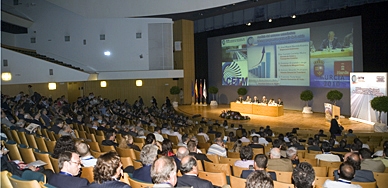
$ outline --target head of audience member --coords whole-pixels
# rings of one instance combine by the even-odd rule
[[[262,154],[257,154],[254,159],[254,166],[255,170],[265,170],[267,167],[268,159],[266,155]]]
[[[54,149],[54,153],[52,155],[53,158],[58,158],[60,153],[64,151],[76,152],[75,144],[71,136],[63,136],[58,139],[60,140],[57,140]]]
[[[105,139],[108,140],[114,141],[116,137],[115,131],[113,130],[107,130],[105,133]]]
[[[242,132],[242,137],[246,137],[245,138],[247,137],[247,132]]]
[[[273,148],[281,148],[282,144],[282,141],[278,139],[274,139],[276,140],[273,140]]]
[[[182,137],[182,142],[187,144],[187,143],[190,139],[189,135],[187,134],[183,134]]]
[[[234,144],[232,149],[234,153],[235,152],[240,152],[242,145],[242,141],[241,140],[237,140]]]
[[[313,146],[313,142],[315,140],[311,137],[309,137],[307,141],[307,144],[311,146],[312,144]]]
[[[190,141],[194,141],[197,145],[198,144],[198,140],[197,137],[193,136],[190,138]]]
[[[149,135],[148,133],[145,140],[145,144],[155,144],[156,140],[156,138],[154,134],[153,133],[149,133]]]
[[[218,145],[223,147],[224,145],[224,143],[222,139],[220,138],[216,138],[214,141],[214,143]]]
[[[142,130],[141,128],[138,132],[138,137],[146,135],[145,134],[143,128]]]
[[[150,144],[146,144],[142,149],[140,155],[140,160],[142,164],[147,166],[152,165],[153,161],[157,158],[158,147],[156,145]]]
[[[352,165],[355,170],[360,170],[361,168],[361,161],[360,157],[358,153],[350,152],[348,153],[346,153],[344,157],[344,161],[347,162]]]
[[[252,139],[252,143],[255,144],[259,144],[259,137],[257,136],[253,136]]]
[[[278,137],[279,140],[283,142],[284,142],[284,135],[283,134],[279,134]]]
[[[360,148],[361,150],[361,147],[360,146],[356,144],[352,144],[350,147],[351,152],[358,152]]]
[[[174,187],[176,185],[177,179],[176,173],[177,169],[177,167],[173,158],[165,156],[162,156],[154,161],[151,168],[151,177],[155,185],[156,184],[169,184]]]
[[[197,146],[196,142],[191,140],[191,142],[190,140],[187,144],[187,148],[189,151],[190,152],[198,153],[197,152]]]
[[[115,151],[111,151],[107,153],[102,155],[98,158],[95,166],[93,171],[94,173],[94,181],[98,183],[99,184],[101,184],[107,181],[111,181],[116,180],[120,178],[122,174],[122,168],[121,170],[122,164],[119,156]]]
[[[243,146],[240,150],[240,159],[244,161],[248,160],[252,160],[253,156],[253,151],[251,147],[247,146]]]
[[[198,175],[197,161],[195,157],[193,156],[187,155],[189,156],[185,156],[181,161],[181,163],[180,170],[183,175],[187,174],[191,174]]]
[[[315,180],[315,172],[311,164],[310,164],[306,162],[301,162],[303,163],[299,163],[294,169],[292,175],[292,179],[294,184],[296,188],[309,188],[313,187]]]
[[[344,179],[350,181],[352,180],[355,174],[355,170],[353,166],[353,165],[348,162],[345,162],[341,164],[339,170],[338,169],[339,178]]]
[[[280,149],[278,148],[272,148],[270,151],[270,158],[273,159],[280,159],[281,157]]]
[[[345,148],[347,143],[346,142],[345,140],[341,140],[339,143],[339,147],[341,148]]]
[[[54,125],[59,127],[62,128],[64,124],[64,120],[61,118],[57,118],[56,120],[55,118]]]
[[[369,149],[365,148],[361,148],[359,151],[359,155],[360,153],[361,160],[367,159],[371,159],[372,158],[372,154],[373,154]]]
[[[58,159],[58,166],[61,172],[65,172],[70,174],[73,176],[74,176],[78,175],[81,167],[81,163],[80,159],[79,154],[69,151],[64,151],[60,153]]]
[[[323,142],[321,145],[321,149],[323,153],[325,153],[330,152],[330,148],[331,150],[330,145],[328,142]]]
[[[229,132],[228,136],[231,138],[235,137],[234,136],[234,133],[233,132]]]
[[[203,133],[203,128],[201,126],[198,131],[199,133]]]
[[[186,156],[189,155],[189,150],[185,147],[179,147],[177,150],[176,157],[180,160]]]
[[[353,131],[354,130],[350,129],[349,128],[348,133],[353,133]]]
[[[250,174],[246,180],[246,188],[273,188],[274,186],[273,180],[271,178],[266,172],[260,171],[255,171],[251,173]]]
[[[297,158],[297,149],[294,147],[289,147],[286,152],[286,155],[288,159],[293,160]]]
[[[388,157],[388,148],[384,148],[383,153],[383,157]]]
[[[173,145],[172,141],[168,139],[164,139],[162,143],[162,152],[160,152],[164,155],[167,155],[169,151],[170,152],[173,153],[173,148],[172,144]]]
[[[133,137],[130,135],[123,135],[121,140],[120,141],[119,146],[117,147],[122,148],[127,148],[130,146],[127,146],[133,144]]]
[[[83,142],[80,142],[75,145],[76,146],[76,150],[78,154],[82,157],[91,156],[89,145]]]
[[[159,133],[160,135],[161,131],[160,127],[155,127],[154,130],[155,133]]]

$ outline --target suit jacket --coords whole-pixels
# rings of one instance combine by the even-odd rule
[[[118,145],[118,144],[111,140],[103,140],[102,143],[102,145],[107,146],[113,146],[117,147]]]
[[[264,146],[260,144],[249,144],[248,146],[252,148],[264,148]]]
[[[243,170],[241,175],[240,177],[245,179],[253,172],[255,171],[253,170]],[[276,181],[277,180],[276,177],[276,173],[271,171],[265,173],[271,174],[270,175],[272,179],[272,180]],[[260,171],[259,169],[258,171]]]
[[[342,131],[339,126],[338,121],[336,119],[332,119],[331,122],[330,131],[331,135],[340,135]]]
[[[180,177],[178,177],[177,184],[178,187],[185,186],[192,186],[194,188],[213,188],[213,186],[211,182],[207,180],[205,180],[193,175],[184,175]]]
[[[354,177],[352,180],[352,181],[357,182],[372,182],[377,181],[374,179],[374,175],[372,171],[366,170],[356,170]],[[338,180],[339,176],[337,169],[336,171],[335,169],[334,174],[335,180]]]
[[[332,42],[332,49],[341,48],[341,45],[338,40],[337,37],[334,37],[333,41]],[[320,47],[320,50],[322,50],[326,49],[329,45],[329,41],[327,38],[323,40]]]
[[[48,181],[48,184],[52,185],[58,188],[77,188],[87,186],[89,183],[87,179],[83,178],[76,177],[60,174],[53,174]]]
[[[292,163],[290,159],[269,159],[267,168],[271,170],[282,171],[288,172],[292,172],[293,170],[293,168]]]
[[[86,187],[91,188],[129,188],[131,187],[127,184],[123,182],[112,180],[113,181],[108,181],[104,182],[101,184],[99,184],[95,182],[91,184],[90,184]]]
[[[383,173],[384,172],[386,167],[385,167],[384,163],[380,160],[366,159],[364,159],[361,163],[361,169],[364,170],[369,170],[373,172]]]
[[[133,172],[133,178],[144,182],[151,183],[152,183],[152,180],[150,172],[151,170],[151,165],[147,165],[143,166],[144,167],[138,169]]]

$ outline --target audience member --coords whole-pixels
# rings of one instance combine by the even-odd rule
[[[133,137],[130,135],[123,135],[119,145],[117,146],[120,148],[122,148],[127,149],[125,148],[133,149],[137,151],[140,151],[140,149],[137,145],[133,144]]]
[[[272,179],[276,181],[276,173],[271,171],[266,171],[268,160],[267,156],[266,156],[263,154],[259,154],[255,156],[254,163],[253,167],[255,171],[260,171],[269,173]],[[243,170],[240,176],[242,178],[246,179],[253,171],[253,169],[249,169],[251,170]],[[236,175],[238,175],[237,173]]]
[[[339,179],[336,181],[330,180],[326,180],[323,186],[323,187],[328,188],[335,188],[339,187],[344,188],[361,188],[361,186],[359,185],[351,184],[351,182],[355,174],[355,170],[353,166],[349,163],[347,162],[345,162],[341,164],[339,170],[338,169]]]
[[[299,163],[299,159],[297,155],[297,149],[294,147],[289,147],[286,152],[287,158],[290,159],[293,165],[298,165]]]
[[[171,157],[163,156],[154,161],[152,165],[151,171],[150,171],[152,179],[154,183],[154,188],[161,187],[171,187],[171,188],[175,186],[177,182],[177,177],[176,173],[177,169],[176,165],[174,161]]]
[[[316,159],[325,161],[336,162],[341,162],[341,160],[339,156],[337,155],[332,154],[330,151],[330,144],[328,142],[324,142],[321,144],[321,148],[322,154],[317,154],[315,157]]]
[[[372,152],[368,149],[367,148],[363,148],[359,150],[359,152],[361,160],[361,170],[369,170],[373,172],[382,173],[385,171],[385,167],[384,163],[380,160],[373,160],[371,156],[372,156]]]
[[[81,162],[82,160],[82,165],[85,167],[91,167],[96,165],[97,159],[96,159],[91,155],[89,146],[85,143],[83,142],[79,142],[81,143],[76,144],[76,150],[77,152],[80,156]]]
[[[242,147],[242,141],[240,140],[236,140],[238,141],[234,142],[234,144],[232,148],[228,150],[230,151],[228,152],[235,152],[239,153]]]
[[[195,141],[189,141],[188,144],[189,155],[190,155],[194,156],[197,160],[201,160],[203,165],[203,161],[213,162],[204,154],[200,153],[197,152],[197,146]]]
[[[250,139],[247,138],[247,132],[242,132],[242,138],[238,139],[242,142],[249,142],[247,143],[251,142]]]
[[[162,135],[161,134],[161,129],[159,127],[155,127],[154,129],[154,133],[153,133],[155,136],[156,141],[161,142],[163,142],[164,139]]]
[[[383,156],[375,158],[373,159],[376,160],[381,160],[384,164],[387,169],[388,165],[388,148],[384,148],[384,151]]]
[[[140,156],[140,160],[143,165],[144,166],[140,168],[135,170],[133,174],[133,178],[143,181],[143,182],[152,183],[152,180],[150,172],[152,164],[157,157],[157,154],[158,148],[156,145],[148,144],[142,148]]]
[[[205,132],[204,134],[203,129],[201,126],[198,130],[198,134],[196,135],[200,135],[204,136],[206,142],[209,141],[209,137]]]
[[[355,170],[355,175],[352,181],[359,182],[373,182],[375,181],[373,172],[369,170],[361,170],[361,161],[360,157],[358,153],[351,152],[344,155],[344,161],[347,162],[352,165]],[[335,180],[339,180],[337,179],[339,178],[338,171],[333,171],[335,172],[330,172],[328,173],[333,173]]]
[[[252,143],[248,145],[249,147],[254,148],[264,148],[264,146],[260,144],[259,143],[259,137],[257,136],[253,136],[252,139]]]
[[[116,136],[116,134],[114,130],[109,130],[105,132],[105,140],[102,141],[102,145],[109,146],[113,146],[117,147],[118,145],[115,141],[114,143]]]
[[[76,152],[75,144],[73,140],[70,136],[63,136],[58,139],[60,140],[57,140],[55,145],[54,148],[54,153],[52,155],[53,158],[58,158],[60,153],[65,151]]]
[[[270,152],[270,158],[268,161],[268,169],[273,170],[279,171],[292,172],[293,168],[292,163],[290,159],[284,159],[286,158],[281,159],[280,149],[278,148],[272,148]]]
[[[184,187],[184,186],[196,188],[213,188],[213,186],[211,182],[210,181],[199,178],[198,175],[197,159],[193,156],[185,156],[181,161],[181,163],[180,170],[183,176],[179,177],[178,178],[177,183],[177,187]]]
[[[267,173],[260,171],[254,171],[254,172],[250,174],[247,178],[246,183],[246,188],[273,188],[274,186],[273,180],[271,178]]]
[[[303,163],[299,163],[293,171],[292,176],[292,178],[295,188],[311,188],[314,186],[315,178],[315,172],[311,164],[310,164],[306,162],[301,162]]]
[[[56,120],[55,118],[54,124],[49,130],[49,131],[53,131],[55,134],[59,134],[60,131],[65,123],[63,120],[64,119],[58,118]]]
[[[253,149],[248,146],[243,146],[241,150],[240,151],[240,158],[241,160],[236,161],[234,164],[234,166],[236,166],[244,168],[250,168],[248,167],[253,166],[254,162],[252,159],[253,157]]]
[[[70,151],[63,151],[63,152],[59,154],[58,160],[58,164],[60,171],[58,174],[53,174],[48,181],[49,184],[59,188],[65,188],[74,187],[74,188],[86,186],[89,183],[87,179],[76,177],[79,173],[81,166],[81,162],[78,154]]]
[[[216,138],[214,142],[215,143],[211,145],[208,150],[207,154],[213,155],[217,155],[221,157],[227,157],[227,152],[224,146],[224,143],[222,139],[220,138]]]

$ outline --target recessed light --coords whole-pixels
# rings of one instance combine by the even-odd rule
[[[109,51],[105,51],[104,54],[106,56],[110,56],[111,54],[111,52]]]

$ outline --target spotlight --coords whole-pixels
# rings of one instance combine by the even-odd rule
[[[294,15],[291,16],[291,18],[295,19],[296,17],[295,13]]]
[[[272,19],[269,19],[268,22],[272,22]]]
[[[245,24],[248,26],[251,26],[251,22],[249,22]]]

